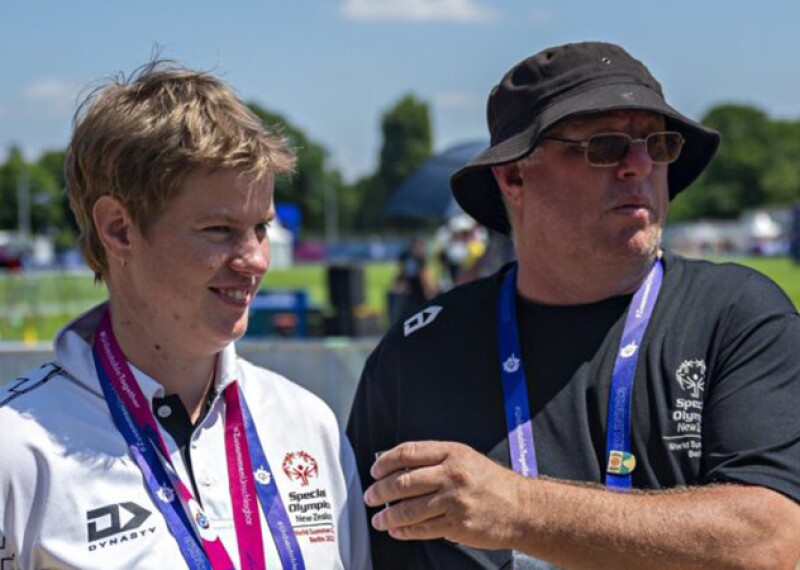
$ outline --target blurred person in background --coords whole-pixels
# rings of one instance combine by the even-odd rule
[[[430,302],[405,323],[390,330],[367,361],[348,423],[371,515],[373,560],[381,569],[576,569],[793,568],[800,554],[800,361],[800,318],[786,295],[764,275],[740,266],[685,259],[660,247],[669,201],[688,186],[707,167],[719,144],[718,134],[678,112],[665,101],[660,85],[643,64],[614,44],[589,42],[548,48],[514,66],[491,92],[487,112],[492,146],[452,176],[452,190],[462,209],[491,230],[512,236],[518,260],[491,276],[456,288]]]
[[[437,294],[438,290],[435,279],[432,274],[427,255],[427,239],[422,236],[415,236],[410,242],[408,247],[398,256],[398,267],[392,290],[395,307],[393,311],[392,322],[414,313],[423,305]]]
[[[477,262],[482,256],[486,248],[486,231],[481,227],[469,215],[461,214],[448,219],[447,227],[448,233],[441,252],[441,259],[446,269],[446,276],[449,286],[442,288],[447,290],[454,285],[462,284],[476,277]]]
[[[76,318],[59,332],[54,341],[55,360],[10,383],[0,392],[0,554],[4,568],[206,568],[221,569],[370,568],[367,529],[353,454],[330,409],[320,399],[277,374],[237,358],[233,343],[246,332],[249,306],[270,263],[267,228],[275,215],[273,197],[275,177],[292,170],[295,157],[282,137],[266,129],[226,85],[210,75],[155,60],[127,79],[120,77],[95,90],[78,109],[66,160],[67,194],[81,230],[80,244],[85,258],[108,291],[109,301]]]

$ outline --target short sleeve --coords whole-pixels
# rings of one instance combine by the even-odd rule
[[[788,298],[775,284],[761,274],[751,273],[740,283],[734,284],[740,291],[722,319],[722,342],[708,388],[703,420],[704,424],[705,471],[707,482],[722,481],[765,486],[800,501],[800,414],[797,407],[800,402],[800,318]]]

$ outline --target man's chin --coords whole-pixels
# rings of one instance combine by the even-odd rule
[[[662,233],[660,228],[647,228],[649,229],[636,231],[624,236],[624,250],[626,254],[633,257],[654,259],[660,249]]]

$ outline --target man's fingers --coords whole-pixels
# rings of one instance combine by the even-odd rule
[[[376,507],[388,503],[429,494],[440,489],[442,485],[441,474],[437,472],[436,467],[422,467],[417,469],[396,471],[371,485],[364,494],[365,503],[369,506]]]
[[[422,523],[398,528],[389,531],[388,534],[393,538],[397,540],[431,540],[446,537],[446,532],[448,525],[444,516],[440,516]]]
[[[403,500],[384,509],[372,517],[372,524],[375,529],[383,531],[387,530],[392,531],[405,527],[421,524],[432,519],[441,518],[444,513],[444,504],[435,493],[424,496]]]
[[[419,441],[415,442],[405,442],[381,454],[372,466],[370,473],[374,479],[379,480],[395,471],[439,464],[445,460],[455,447],[461,445],[456,443],[433,441]]]

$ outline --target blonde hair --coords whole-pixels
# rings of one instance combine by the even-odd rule
[[[65,159],[66,194],[80,229],[79,246],[97,280],[102,280],[108,268],[105,251],[98,238],[92,215],[94,204],[103,194],[115,197],[124,204],[136,224],[143,232],[177,196],[186,178],[195,172],[225,169],[242,169],[258,181],[267,176],[291,172],[295,163],[295,156],[283,136],[267,129],[227,85],[207,73],[191,70],[169,61],[155,60],[136,70],[129,78],[119,75],[90,93],[78,107],[73,120],[73,131]]]

